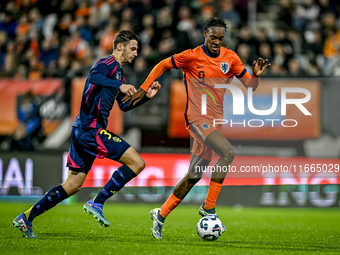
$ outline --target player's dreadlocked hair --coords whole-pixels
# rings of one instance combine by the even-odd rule
[[[136,40],[138,43],[139,38],[137,34],[134,32],[130,30],[123,30],[119,32],[115,35],[113,42],[113,47],[115,50],[117,46],[120,42],[121,43],[125,46],[127,44],[132,40]]]
[[[226,31],[227,27],[227,26],[223,19],[219,17],[215,17],[217,18],[211,18],[207,20],[204,24],[203,28],[203,32],[206,32],[210,29],[208,28],[215,27],[221,27],[225,29]]]

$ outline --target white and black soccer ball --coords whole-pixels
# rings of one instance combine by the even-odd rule
[[[200,237],[204,240],[209,241],[213,241],[219,238],[222,233],[222,223],[218,217],[216,216],[204,216],[198,221],[196,229],[199,236]]]

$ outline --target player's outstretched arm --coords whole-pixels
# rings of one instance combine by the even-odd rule
[[[150,99],[154,97],[158,92],[161,87],[160,83],[158,81],[154,81],[156,82],[153,82],[146,93],[146,97],[148,97]]]
[[[132,109],[137,107],[143,104],[148,101],[156,95],[161,87],[161,86],[158,81],[152,83],[145,94],[146,96],[142,98],[139,102],[131,104],[128,102],[123,103],[123,99],[125,95],[125,94],[121,93],[120,92],[116,98],[117,101],[121,110],[125,112]]]
[[[127,93],[123,99],[123,103],[127,103],[131,104],[133,101],[135,105],[136,104],[141,100],[142,100],[146,93],[146,91],[141,88],[136,92],[136,93],[132,95],[127,95]]]
[[[264,60],[262,58],[258,58],[258,60],[253,62],[252,66],[253,74],[252,76],[247,72],[240,80],[243,85],[247,88],[252,88],[253,91],[255,91],[259,85],[260,77],[263,73],[263,72],[272,64],[268,63],[268,59]]]
[[[163,60],[156,65],[152,70],[138,91],[132,96],[126,95],[123,100],[123,103],[129,102],[130,105],[132,101],[134,103],[132,104],[137,104],[144,97],[148,90],[148,89],[155,80],[163,74],[165,70],[169,69],[174,68],[171,59],[171,57],[170,57]]]
[[[121,81],[120,81],[116,79],[113,80],[107,77],[108,74],[113,70],[107,67],[107,65],[103,63],[99,63],[96,67],[91,68],[90,72],[88,77],[90,82],[91,83],[97,86],[100,86],[112,88],[118,88],[122,85]]]
[[[257,77],[260,77],[267,68],[271,65],[268,60],[268,59],[265,60],[261,58],[258,58],[258,59],[256,62],[255,59],[252,65],[253,75]]]
[[[252,89],[254,92],[257,88],[259,84],[259,80],[260,77],[264,72],[271,64],[268,61],[268,59],[264,60],[262,58],[258,58],[258,60],[253,62],[252,67],[253,72],[253,76],[257,77],[258,79],[251,79],[250,84],[248,84],[248,87],[252,87]]]

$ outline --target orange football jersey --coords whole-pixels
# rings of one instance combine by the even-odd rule
[[[187,100],[185,112],[185,119],[188,126],[192,121],[203,118],[216,119],[223,119],[223,97],[226,89],[221,88],[215,88],[215,84],[229,84],[235,75],[237,78],[253,78],[249,74],[238,56],[234,51],[221,47],[219,55],[213,58],[206,49],[204,44],[193,49],[189,49],[166,59],[157,64],[153,69],[141,87],[146,92],[154,80],[160,77],[164,71],[171,68],[182,69],[183,73],[183,78],[187,94]],[[202,114],[202,95],[206,94],[206,113]],[[241,81],[246,87],[250,85],[243,79]]]
[[[245,67],[238,56],[234,51],[221,47],[219,55],[215,57],[210,56],[209,52],[205,49],[204,44],[192,50],[190,49],[174,55],[171,57],[172,65],[178,69],[182,69],[183,73],[183,78],[187,93],[187,105],[185,113],[186,122],[189,123],[203,117],[210,119],[223,119],[223,100],[225,89],[223,88],[214,88],[215,84],[228,84],[233,79],[234,75],[239,78],[251,78]],[[206,114],[202,115],[202,94],[206,94]]]

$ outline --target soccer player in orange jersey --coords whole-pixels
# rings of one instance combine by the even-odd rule
[[[210,18],[203,26],[205,40],[204,44],[192,50],[190,49],[163,60],[155,66],[136,94],[129,98],[126,96],[125,100],[129,100],[137,102],[143,97],[148,88],[165,70],[173,68],[182,69],[184,82],[186,88],[188,101],[185,113],[185,120],[188,127],[190,127],[190,135],[194,139],[192,149],[191,159],[189,169],[187,173],[177,184],[172,193],[164,204],[159,208],[151,210],[150,214],[153,221],[152,235],[158,239],[162,239],[162,229],[165,219],[169,214],[184,198],[195,184],[199,181],[202,176],[202,172],[196,171],[197,166],[204,167],[198,169],[205,169],[209,164],[215,152],[220,157],[216,164],[219,166],[229,166],[233,160],[235,155],[233,147],[221,133],[221,126],[214,127],[212,123],[213,119],[223,119],[223,96],[226,89],[218,88],[214,88],[214,84],[225,84],[230,82],[234,76],[241,79],[242,84],[246,87],[252,87],[254,92],[259,83],[259,78],[270,65],[267,60],[259,59],[253,62],[252,69],[254,75],[251,76],[235,52],[224,47],[222,45],[227,27],[224,21],[220,18]],[[199,209],[200,216],[211,215],[217,215],[215,209],[215,204],[225,178],[226,172],[213,172],[205,201]],[[201,100],[202,94],[211,94],[214,99],[207,102],[207,111],[206,115],[202,116],[201,111]],[[223,232],[226,230],[223,225]]]

